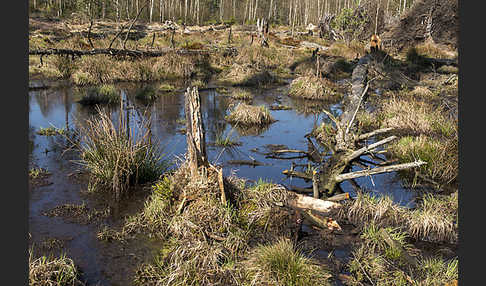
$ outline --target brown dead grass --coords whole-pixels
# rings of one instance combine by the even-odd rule
[[[241,126],[264,126],[269,124],[275,122],[275,120],[271,115],[269,110],[264,106],[254,106],[241,102],[234,109],[225,119],[229,122],[233,124],[237,124]]]

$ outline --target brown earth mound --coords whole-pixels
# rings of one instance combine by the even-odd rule
[[[432,19],[432,24],[431,35],[434,42],[438,44],[448,45],[455,49],[458,47],[459,25],[459,21],[458,0],[419,0],[401,17],[399,23],[386,28],[381,38],[388,43],[394,48],[400,51],[406,48],[417,44],[426,40],[426,29],[428,16],[431,15]]]

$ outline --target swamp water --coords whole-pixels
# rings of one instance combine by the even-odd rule
[[[29,91],[29,138],[32,147],[29,153],[29,169],[34,167],[46,169],[50,174],[46,179],[46,183],[31,187],[29,191],[29,245],[34,248],[34,253],[66,253],[82,271],[82,278],[90,285],[130,285],[134,269],[143,262],[149,262],[161,244],[157,241],[144,238],[119,245],[98,240],[96,236],[102,225],[119,225],[123,223],[123,217],[141,210],[146,194],[135,195],[121,204],[119,213],[108,212],[93,223],[81,223],[67,220],[61,216],[49,216],[45,214],[58,206],[68,204],[85,206],[91,210],[107,210],[106,199],[86,195],[86,178],[79,172],[83,167],[74,163],[77,155],[71,151],[65,152],[66,141],[60,136],[43,136],[36,133],[42,128],[53,127],[73,130],[96,112],[94,108],[84,107],[77,102],[84,89],[60,86],[55,88]],[[225,176],[232,174],[254,181],[261,179],[290,186],[307,187],[312,184],[298,178],[288,178],[281,172],[290,167],[292,161],[299,165],[308,165],[307,157],[289,160],[267,158],[264,153],[270,152],[269,145],[283,145],[289,149],[307,150],[307,141],[304,136],[328,117],[318,110],[326,108],[336,115],[340,114],[342,106],[293,99],[285,95],[287,86],[262,90],[248,89],[254,96],[252,104],[269,106],[277,104],[291,106],[292,110],[270,110],[271,115],[278,121],[261,130],[242,130],[227,123],[224,118],[238,101],[219,93],[216,88],[200,90],[202,111],[210,162],[223,165]],[[134,108],[130,113],[130,123],[134,128],[148,114],[151,121],[153,141],[160,143],[166,158],[174,162],[173,167],[180,163],[186,151],[184,103],[184,92],[162,93],[152,104],[146,105],[136,99],[134,95],[147,85],[135,84],[117,84],[117,90]],[[372,192],[392,195],[395,202],[405,206],[413,206],[414,192],[403,187],[395,172],[356,179],[357,183],[363,188]],[[220,136],[240,142],[239,146],[219,147],[211,145]],[[261,161],[263,166],[233,165],[232,161]],[[357,193],[349,182],[342,182],[341,188],[353,196]],[[54,238],[61,241],[62,247],[49,247],[48,241]],[[118,118],[119,106],[111,109],[113,119]],[[322,147],[313,140],[316,146],[323,151]],[[360,170],[354,166],[352,171]]]

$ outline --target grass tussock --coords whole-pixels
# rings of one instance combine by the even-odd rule
[[[67,133],[66,129],[64,128],[49,127],[45,128],[41,127],[40,128],[36,133],[39,135],[44,136],[51,136],[62,135],[66,135]]]
[[[414,210],[410,210],[393,203],[392,199],[387,196],[377,197],[367,194],[359,193],[355,201],[351,203],[346,204],[339,214],[341,218],[349,220],[353,224],[360,225],[373,224],[378,227],[396,227],[414,239],[418,239],[426,241],[456,243],[458,239],[458,199],[457,192],[447,196],[435,196],[427,195],[423,197]]]
[[[80,163],[88,169],[92,185],[110,189],[118,196],[126,190],[130,186],[139,183],[154,181],[163,173],[165,166],[161,152],[151,140],[149,131],[142,128],[136,132],[131,128],[129,137],[124,127],[120,129],[115,126],[107,114],[99,110],[99,117],[86,121],[86,125],[81,127],[79,132],[82,144],[79,145],[81,156]],[[122,112],[122,117],[119,126],[124,126],[126,121]]]
[[[225,119],[229,122],[235,124],[246,126],[264,126],[272,123],[276,121],[271,115],[269,110],[264,106],[254,106],[241,102],[234,109]]]
[[[249,268],[252,278],[252,283],[259,285],[293,285],[297,286],[302,285],[331,285],[329,278],[332,276],[324,269],[312,261],[314,260],[305,257],[303,253],[294,247],[292,243],[286,239],[280,239],[271,244],[258,246],[254,249],[249,262]]]
[[[445,116],[445,111],[440,108],[436,108],[432,105],[424,101],[419,101],[408,99],[402,99],[394,97],[382,104],[378,119],[381,123],[382,127],[393,127],[399,134],[406,135],[418,135],[423,134],[433,136],[443,136],[448,137],[454,135],[457,131],[457,127],[456,123]]]
[[[415,48],[418,54],[427,57],[431,58],[446,59],[451,59],[457,57],[457,52],[452,51],[451,49],[443,45],[434,43],[429,41],[426,41],[426,42],[416,45]]]
[[[78,102],[83,105],[88,106],[103,104],[120,104],[120,98],[119,93],[116,88],[113,84],[103,84],[101,85],[87,88],[86,92]]]
[[[299,97],[306,99],[311,99],[328,100],[335,101],[339,100],[343,95],[337,91],[337,87],[331,82],[325,79],[321,79],[317,77],[312,75],[298,77],[293,80],[290,85],[289,96]]]
[[[253,94],[249,91],[239,88],[234,90],[233,91],[229,96],[234,99],[243,100],[249,100],[253,99]]]
[[[64,255],[56,258],[52,257],[41,256],[41,257],[34,259],[32,250],[29,250],[29,285],[33,286],[48,285],[57,285],[61,286],[66,285],[85,285],[80,279],[80,275],[72,259],[69,258]]]
[[[348,281],[350,285],[361,285],[364,283],[371,283],[375,285],[446,285],[458,279],[458,259],[446,260],[440,257],[426,257],[416,256],[417,262],[416,266],[410,264],[404,257],[402,251],[408,252],[409,254],[413,252],[413,247],[407,243],[408,238],[407,234],[395,228],[385,228],[381,229],[373,224],[369,224],[363,231],[362,237],[363,242],[352,254],[352,258],[348,264],[348,268],[352,275],[352,279]],[[380,231],[384,231],[394,240],[398,247],[392,247],[385,243],[380,235]]]
[[[392,156],[399,159],[402,162],[409,162],[419,159],[428,163],[415,170],[420,175],[430,179],[439,184],[448,184],[456,181],[459,173],[458,158],[458,140],[457,135],[446,138],[435,138],[422,135],[415,137],[409,136],[403,137],[390,145],[389,150]]]
[[[276,84],[280,82],[272,73],[267,70],[262,69],[257,67],[250,64],[241,64],[235,63],[224,72],[222,72],[219,78],[219,82],[228,83],[235,86],[266,86],[272,84]]]

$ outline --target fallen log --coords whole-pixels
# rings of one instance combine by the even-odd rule
[[[338,194],[328,198],[325,199],[328,201],[333,201],[335,202],[343,200],[349,199],[350,197],[349,193],[345,192],[347,193]]]
[[[290,200],[286,203],[290,206],[294,208],[314,210],[323,213],[329,213],[333,211],[337,210],[343,206],[338,203],[330,201],[318,199],[308,196],[295,193],[288,191],[293,194],[293,198],[289,199]]]
[[[33,50],[29,50],[29,55],[38,55],[42,56],[49,55],[67,55],[81,57],[81,56],[98,55],[102,54],[106,55],[117,56],[144,57],[159,57],[170,53],[174,53],[180,55],[198,55],[207,54],[221,50],[219,49],[210,49],[196,50],[184,49],[166,48],[156,51],[126,50],[128,49],[115,49],[110,48],[106,49],[79,50],[65,49],[55,49]],[[222,48],[222,50],[229,50],[233,51],[236,48]]]

